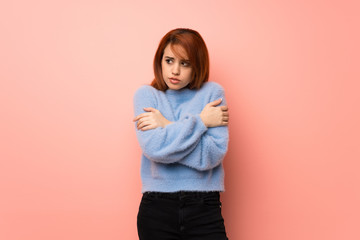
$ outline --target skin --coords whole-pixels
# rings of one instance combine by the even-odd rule
[[[164,50],[164,52],[161,64],[162,68],[162,72],[163,78],[166,84],[170,89],[174,90],[178,90],[183,88],[187,86],[191,81],[192,68],[189,62],[187,54],[185,50],[179,45],[174,45],[172,46],[174,49],[180,56],[176,55],[172,50],[169,43]],[[179,57],[183,56],[183,58]]]
[[[179,90],[187,86],[191,82],[192,68],[189,63],[186,51],[179,45],[172,46],[179,55],[176,55],[171,49],[170,45],[167,45],[164,52],[161,64],[162,64],[162,72],[164,80],[168,87],[173,90]],[[228,125],[229,118],[228,107],[226,106],[217,106],[221,103],[222,99],[218,99],[206,105],[200,114],[201,119],[206,127],[211,127],[224,126]],[[162,115],[160,111],[154,108],[149,107],[144,109],[146,112],[137,116],[132,120],[137,123],[137,129],[144,131],[160,127],[165,127],[173,122],[168,120]]]

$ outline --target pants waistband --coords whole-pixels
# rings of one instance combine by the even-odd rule
[[[176,192],[147,192],[143,193],[144,196],[149,197],[159,198],[174,199],[194,198],[213,197],[218,197],[220,196],[219,192],[209,192],[191,191],[180,191]]]

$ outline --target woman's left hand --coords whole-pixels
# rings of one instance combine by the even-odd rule
[[[134,118],[134,122],[138,121],[137,124],[137,129],[140,130],[144,131],[152,129],[159,127],[164,127],[167,125],[172,123],[172,122],[168,120],[162,115],[160,111],[154,108],[150,107],[146,108],[143,109],[147,112],[139,115]]]

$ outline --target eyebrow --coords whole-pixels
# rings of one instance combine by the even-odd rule
[[[165,58],[173,60],[174,59],[176,59],[174,57],[166,56],[165,57]],[[190,60],[186,59],[179,59],[182,61],[186,62],[190,62]]]

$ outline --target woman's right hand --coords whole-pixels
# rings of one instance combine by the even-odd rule
[[[229,118],[228,107],[226,106],[222,106],[216,107],[222,102],[222,98],[214,101],[207,104],[204,108],[200,114],[200,116],[205,126],[209,128],[209,127],[213,127],[224,126],[228,125]]]

